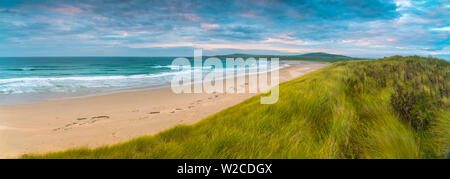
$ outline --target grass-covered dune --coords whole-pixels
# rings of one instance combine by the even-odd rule
[[[188,126],[178,126],[153,136],[141,137],[121,144],[93,149],[82,148],[43,155],[27,155],[22,158],[445,158],[450,148],[450,107],[449,97],[450,89],[450,63],[439,59],[412,56],[406,57],[396,56],[377,60],[351,61],[337,62],[325,68],[280,85],[280,98],[277,104],[269,105],[261,105],[259,95],[207,118],[194,125]]]

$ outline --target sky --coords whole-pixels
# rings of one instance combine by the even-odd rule
[[[154,0],[73,0],[69,1],[53,0],[0,0],[0,56],[156,56],[193,56],[193,48],[202,48],[204,55],[220,55],[234,53],[292,55],[313,52],[322,52],[346,55],[355,57],[374,58],[396,55],[430,55],[450,59],[450,0],[291,0],[250,0],[244,1],[226,0]]]

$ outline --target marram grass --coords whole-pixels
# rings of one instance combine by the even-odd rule
[[[450,104],[449,99],[450,81],[450,63],[439,59],[412,56],[408,57],[396,56],[377,60],[371,60],[336,62],[322,69],[280,85],[280,97],[278,103],[271,105],[261,105],[259,95],[207,118],[194,125],[180,125],[155,135],[137,138],[121,144],[92,149],[82,148],[41,155],[26,155],[21,158],[178,158],[235,158],[239,159],[274,158],[445,158],[450,146]]]

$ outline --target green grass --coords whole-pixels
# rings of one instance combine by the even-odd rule
[[[83,148],[42,155],[26,155],[21,158],[240,158],[389,158],[445,158],[450,146],[450,108],[449,95],[450,91],[449,62],[432,58],[394,56],[377,60],[336,62],[322,69],[280,85],[280,98],[277,104],[269,105],[261,105],[259,95],[205,119],[194,125],[181,125],[155,135],[137,138],[121,144],[93,149]]]

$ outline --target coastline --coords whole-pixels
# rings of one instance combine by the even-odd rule
[[[36,103],[49,101],[62,100],[82,98],[86,98],[91,97],[108,95],[129,92],[136,92],[155,89],[168,88],[171,86],[170,82],[161,83],[161,84],[146,86],[127,87],[117,88],[113,87],[113,88],[94,91],[86,92],[76,92],[66,93],[62,92],[30,93],[12,94],[0,95],[1,100],[0,101],[0,107],[13,105],[24,104]],[[293,61],[281,60],[279,69],[285,68],[291,64],[301,65],[306,64],[319,63],[321,62],[297,61]],[[153,75],[158,75],[157,73]],[[96,75],[92,77],[97,77]]]
[[[237,104],[257,94],[208,94],[204,93],[198,94],[174,94],[168,86],[150,89],[142,89],[95,96],[46,101],[34,103],[0,106],[0,158],[8,158],[30,153],[42,153],[58,151],[76,147],[96,147],[123,142],[135,137],[154,134],[179,124],[192,124],[204,118],[224,109]],[[280,82],[288,81],[328,65],[328,63],[309,63],[299,65],[294,61],[284,61],[291,66],[280,69]]]

